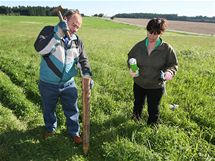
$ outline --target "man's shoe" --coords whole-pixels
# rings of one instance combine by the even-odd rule
[[[55,133],[54,131],[52,132],[45,131],[43,134],[43,138],[44,140],[48,138],[53,136]]]
[[[74,143],[79,145],[80,144],[82,143],[82,140],[80,136],[73,136],[72,139]]]

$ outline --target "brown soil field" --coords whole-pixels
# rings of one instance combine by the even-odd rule
[[[179,21],[173,21],[169,20],[167,21],[168,26],[168,30],[183,32],[195,33],[200,34],[204,34],[214,36],[215,34],[215,23],[205,23],[197,22]],[[141,26],[145,27],[147,24],[149,20],[150,19],[141,19],[123,18],[114,18],[114,20],[113,21],[130,24]]]

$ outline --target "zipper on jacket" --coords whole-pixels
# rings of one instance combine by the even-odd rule
[[[66,54],[67,48],[69,46],[65,45],[65,41],[63,39],[64,47],[64,51],[65,49],[64,55],[65,53],[64,64],[62,74],[62,76],[59,82],[60,84],[63,78],[66,66],[67,60],[67,52]]]

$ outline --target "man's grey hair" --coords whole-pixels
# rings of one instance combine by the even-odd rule
[[[73,14],[77,14],[81,15],[78,9],[73,10],[75,9],[69,9],[71,10],[67,10],[63,15],[63,17],[67,17],[67,19],[71,19],[70,18]]]

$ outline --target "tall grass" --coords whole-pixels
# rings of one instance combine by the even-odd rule
[[[156,127],[151,127],[146,125],[147,115],[146,106],[144,110],[143,120],[139,123],[133,122],[131,116],[133,101],[132,86],[133,82],[128,72],[126,64],[127,54],[134,44],[145,38],[146,33],[145,29],[130,25],[116,23],[106,20],[90,17],[84,18],[83,25],[78,34],[83,41],[92,67],[95,84],[91,97],[91,123],[90,150],[88,155],[84,156],[82,150],[82,146],[77,146],[73,144],[67,136],[65,124],[65,119],[60,104],[57,108],[59,127],[56,135],[46,141],[42,140],[41,134],[43,130],[43,125],[41,109],[41,102],[37,86],[39,77],[39,66],[40,58],[33,47],[34,42],[38,34],[44,25],[55,25],[58,20],[57,17],[44,17],[0,16],[0,126],[0,160],[5,161],[34,160],[76,160],[89,160],[93,161],[98,160],[121,160],[125,161],[154,160],[215,160],[215,140],[215,112],[215,78],[215,66],[214,62],[215,52],[215,37],[203,36],[198,36],[180,33],[167,32],[162,36],[163,40],[169,43],[173,46],[177,53],[179,61],[179,70],[174,80],[167,82],[167,94],[163,99],[161,105],[161,124]],[[79,75],[76,79],[80,96],[81,98],[81,79]],[[169,104],[177,104],[180,106],[174,111],[169,109]],[[82,104],[80,98],[79,103],[80,112],[82,112]]]

